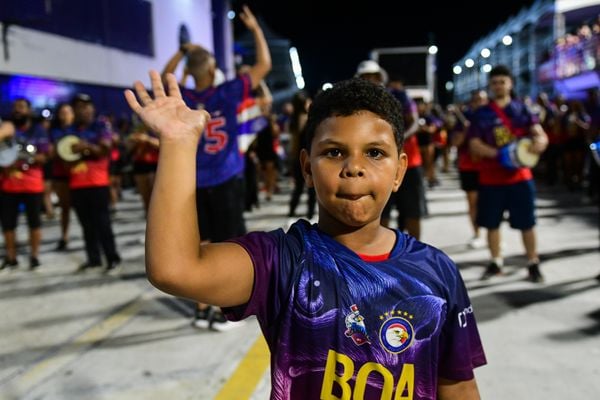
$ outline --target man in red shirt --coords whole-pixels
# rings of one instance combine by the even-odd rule
[[[548,143],[548,139],[537,118],[523,103],[512,98],[513,79],[509,69],[501,65],[492,69],[489,74],[489,84],[493,100],[475,111],[468,132],[469,147],[472,155],[482,160],[479,177],[480,188],[477,209],[477,224],[488,229],[488,245],[492,260],[482,276],[482,280],[500,274],[503,261],[500,252],[500,232],[499,227],[505,211],[509,212],[510,227],[521,231],[528,264],[528,279],[533,282],[543,282],[543,277],[539,270],[539,259],[537,251],[535,227],[535,190],[532,172],[529,168],[517,166],[508,167],[499,162],[504,147],[524,137],[531,137],[532,143],[528,151],[535,154],[542,154]]]

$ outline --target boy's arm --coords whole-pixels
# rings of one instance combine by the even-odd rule
[[[162,78],[166,83],[166,78],[167,74],[174,73],[178,66],[185,56],[191,49],[200,46],[188,43],[181,46],[177,51],[169,60],[163,69],[161,74]]]
[[[262,80],[269,72],[272,66],[270,53],[268,45],[262,30],[255,17],[247,6],[243,6],[243,10],[240,14],[240,17],[248,30],[251,31],[254,37],[255,44],[256,62],[247,73],[250,75],[252,88],[253,89],[257,88]]]
[[[464,381],[456,381],[440,378],[438,385],[438,400],[480,400],[480,397],[477,385],[475,379]]]
[[[167,74],[168,90],[166,94],[159,74],[155,71],[150,71],[154,100],[149,95],[139,80],[134,85],[140,104],[131,90],[124,92],[131,109],[138,114],[148,128],[158,134],[160,142],[160,151],[157,171],[149,208],[146,232],[146,269],[150,282],[160,289],[171,294],[222,307],[244,304],[249,300],[254,280],[254,269],[249,255],[241,246],[231,243],[200,245],[201,240],[197,221],[196,202],[196,151],[198,142],[210,116],[205,110],[190,110],[183,101],[174,75]]]

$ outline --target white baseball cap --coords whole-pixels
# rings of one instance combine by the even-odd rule
[[[372,60],[364,60],[359,64],[356,72],[355,77],[360,77],[367,74],[379,74],[381,80],[382,81],[378,82],[385,85],[388,80],[388,74],[376,61]]]
[[[365,74],[369,74],[380,73],[382,72],[382,68],[380,66],[376,61],[372,60],[365,60],[358,64],[356,75],[359,76]]]

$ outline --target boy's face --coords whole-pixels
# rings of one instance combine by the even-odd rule
[[[360,227],[371,223],[379,225],[381,213],[392,191],[398,190],[407,166],[407,158],[403,152],[400,156],[391,125],[372,112],[362,111],[351,116],[328,118],[319,125],[312,141],[310,154],[303,150],[301,156],[302,169],[307,185],[315,188],[319,205],[319,224],[330,221],[345,227]]]
[[[509,96],[513,86],[511,77],[502,75],[498,75],[490,78],[489,85],[492,92],[495,98],[499,98]]]

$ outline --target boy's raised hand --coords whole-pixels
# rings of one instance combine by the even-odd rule
[[[245,4],[242,8],[243,11],[239,14],[239,16],[242,21],[245,25],[248,30],[252,31],[259,27],[258,23],[254,15],[246,5]]]
[[[134,86],[137,96],[130,90],[125,90],[125,97],[130,107],[142,120],[148,128],[158,134],[161,142],[184,142],[197,144],[210,116],[205,110],[192,110],[183,102],[176,78],[173,74],[167,74],[166,79],[168,92],[165,91],[160,75],[157,71],[153,70],[149,72],[154,98],[149,95],[141,81],[135,81]]]

